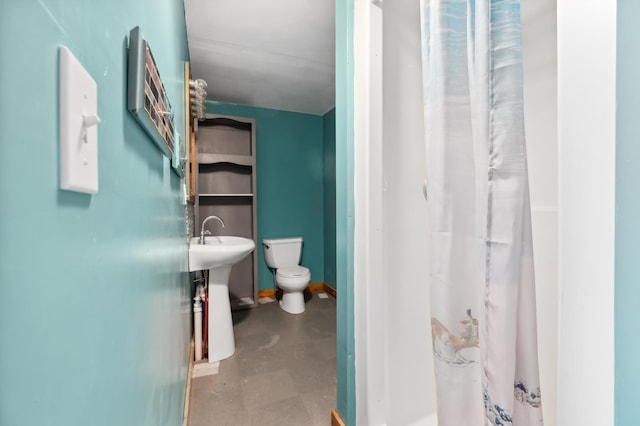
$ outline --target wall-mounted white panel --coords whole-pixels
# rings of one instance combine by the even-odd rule
[[[557,422],[558,304],[558,156],[557,129],[557,63],[556,0],[521,0],[524,86],[524,108],[530,190],[536,289],[538,348],[543,415],[545,426],[558,426]]]
[[[383,175],[384,179],[383,190],[383,269],[385,284],[388,316],[387,327],[387,425],[433,426],[437,424],[434,367],[431,332],[430,294],[428,276],[428,206],[424,196],[424,183],[427,173],[423,117],[420,17],[420,2],[412,0],[384,1],[383,14]]]
[[[559,272],[560,287],[558,345],[558,426],[614,425],[614,313],[615,231],[616,69],[617,2],[596,0],[566,0],[557,3],[558,30],[558,132],[559,154]]]
[[[63,47],[60,50],[59,94],[60,100],[60,185],[62,189],[93,194],[98,191],[98,140],[97,126],[100,121],[97,112],[97,85],[91,76],[67,48]]]
[[[386,363],[386,337],[381,331],[387,327],[388,286],[383,274],[384,252],[382,189],[383,185],[382,156],[383,141],[382,128],[382,13],[381,7],[365,0],[356,0],[355,5],[354,30],[354,93],[355,97],[354,116],[354,165],[355,233],[354,276],[355,292],[358,296],[355,305],[356,398],[356,424],[379,425],[385,423],[386,391],[387,368]]]

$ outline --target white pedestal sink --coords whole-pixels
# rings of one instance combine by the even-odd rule
[[[192,238],[189,249],[189,271],[209,270],[209,279],[208,294],[209,302],[208,325],[208,358],[209,364],[229,357],[235,352],[235,345],[228,287],[229,276],[233,265],[241,260],[254,250],[255,244],[253,240],[241,237],[225,236],[206,236],[204,245],[199,243],[200,237]]]

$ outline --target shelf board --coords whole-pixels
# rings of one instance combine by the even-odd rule
[[[199,197],[252,197],[255,195],[252,193],[227,193],[223,194],[217,193],[213,194],[209,193],[204,193],[206,194],[198,194]]]
[[[217,154],[197,153],[197,159],[199,164],[231,163],[243,166],[254,166],[254,157],[249,155],[237,155],[221,154]]]

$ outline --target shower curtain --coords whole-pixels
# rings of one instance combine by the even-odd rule
[[[534,275],[523,112],[520,7],[518,0],[421,0],[421,11],[425,118],[428,170],[428,198],[431,235],[430,252],[431,319],[437,390],[439,426],[511,425],[523,426],[543,425],[538,371]]]

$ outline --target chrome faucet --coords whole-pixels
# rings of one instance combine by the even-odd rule
[[[208,221],[214,219],[219,221],[223,228],[224,227],[225,227],[224,221],[219,217],[214,215],[206,217],[202,223],[202,225],[200,239],[199,243],[204,245],[205,243],[205,235],[211,235],[211,231],[205,230],[205,226]]]

